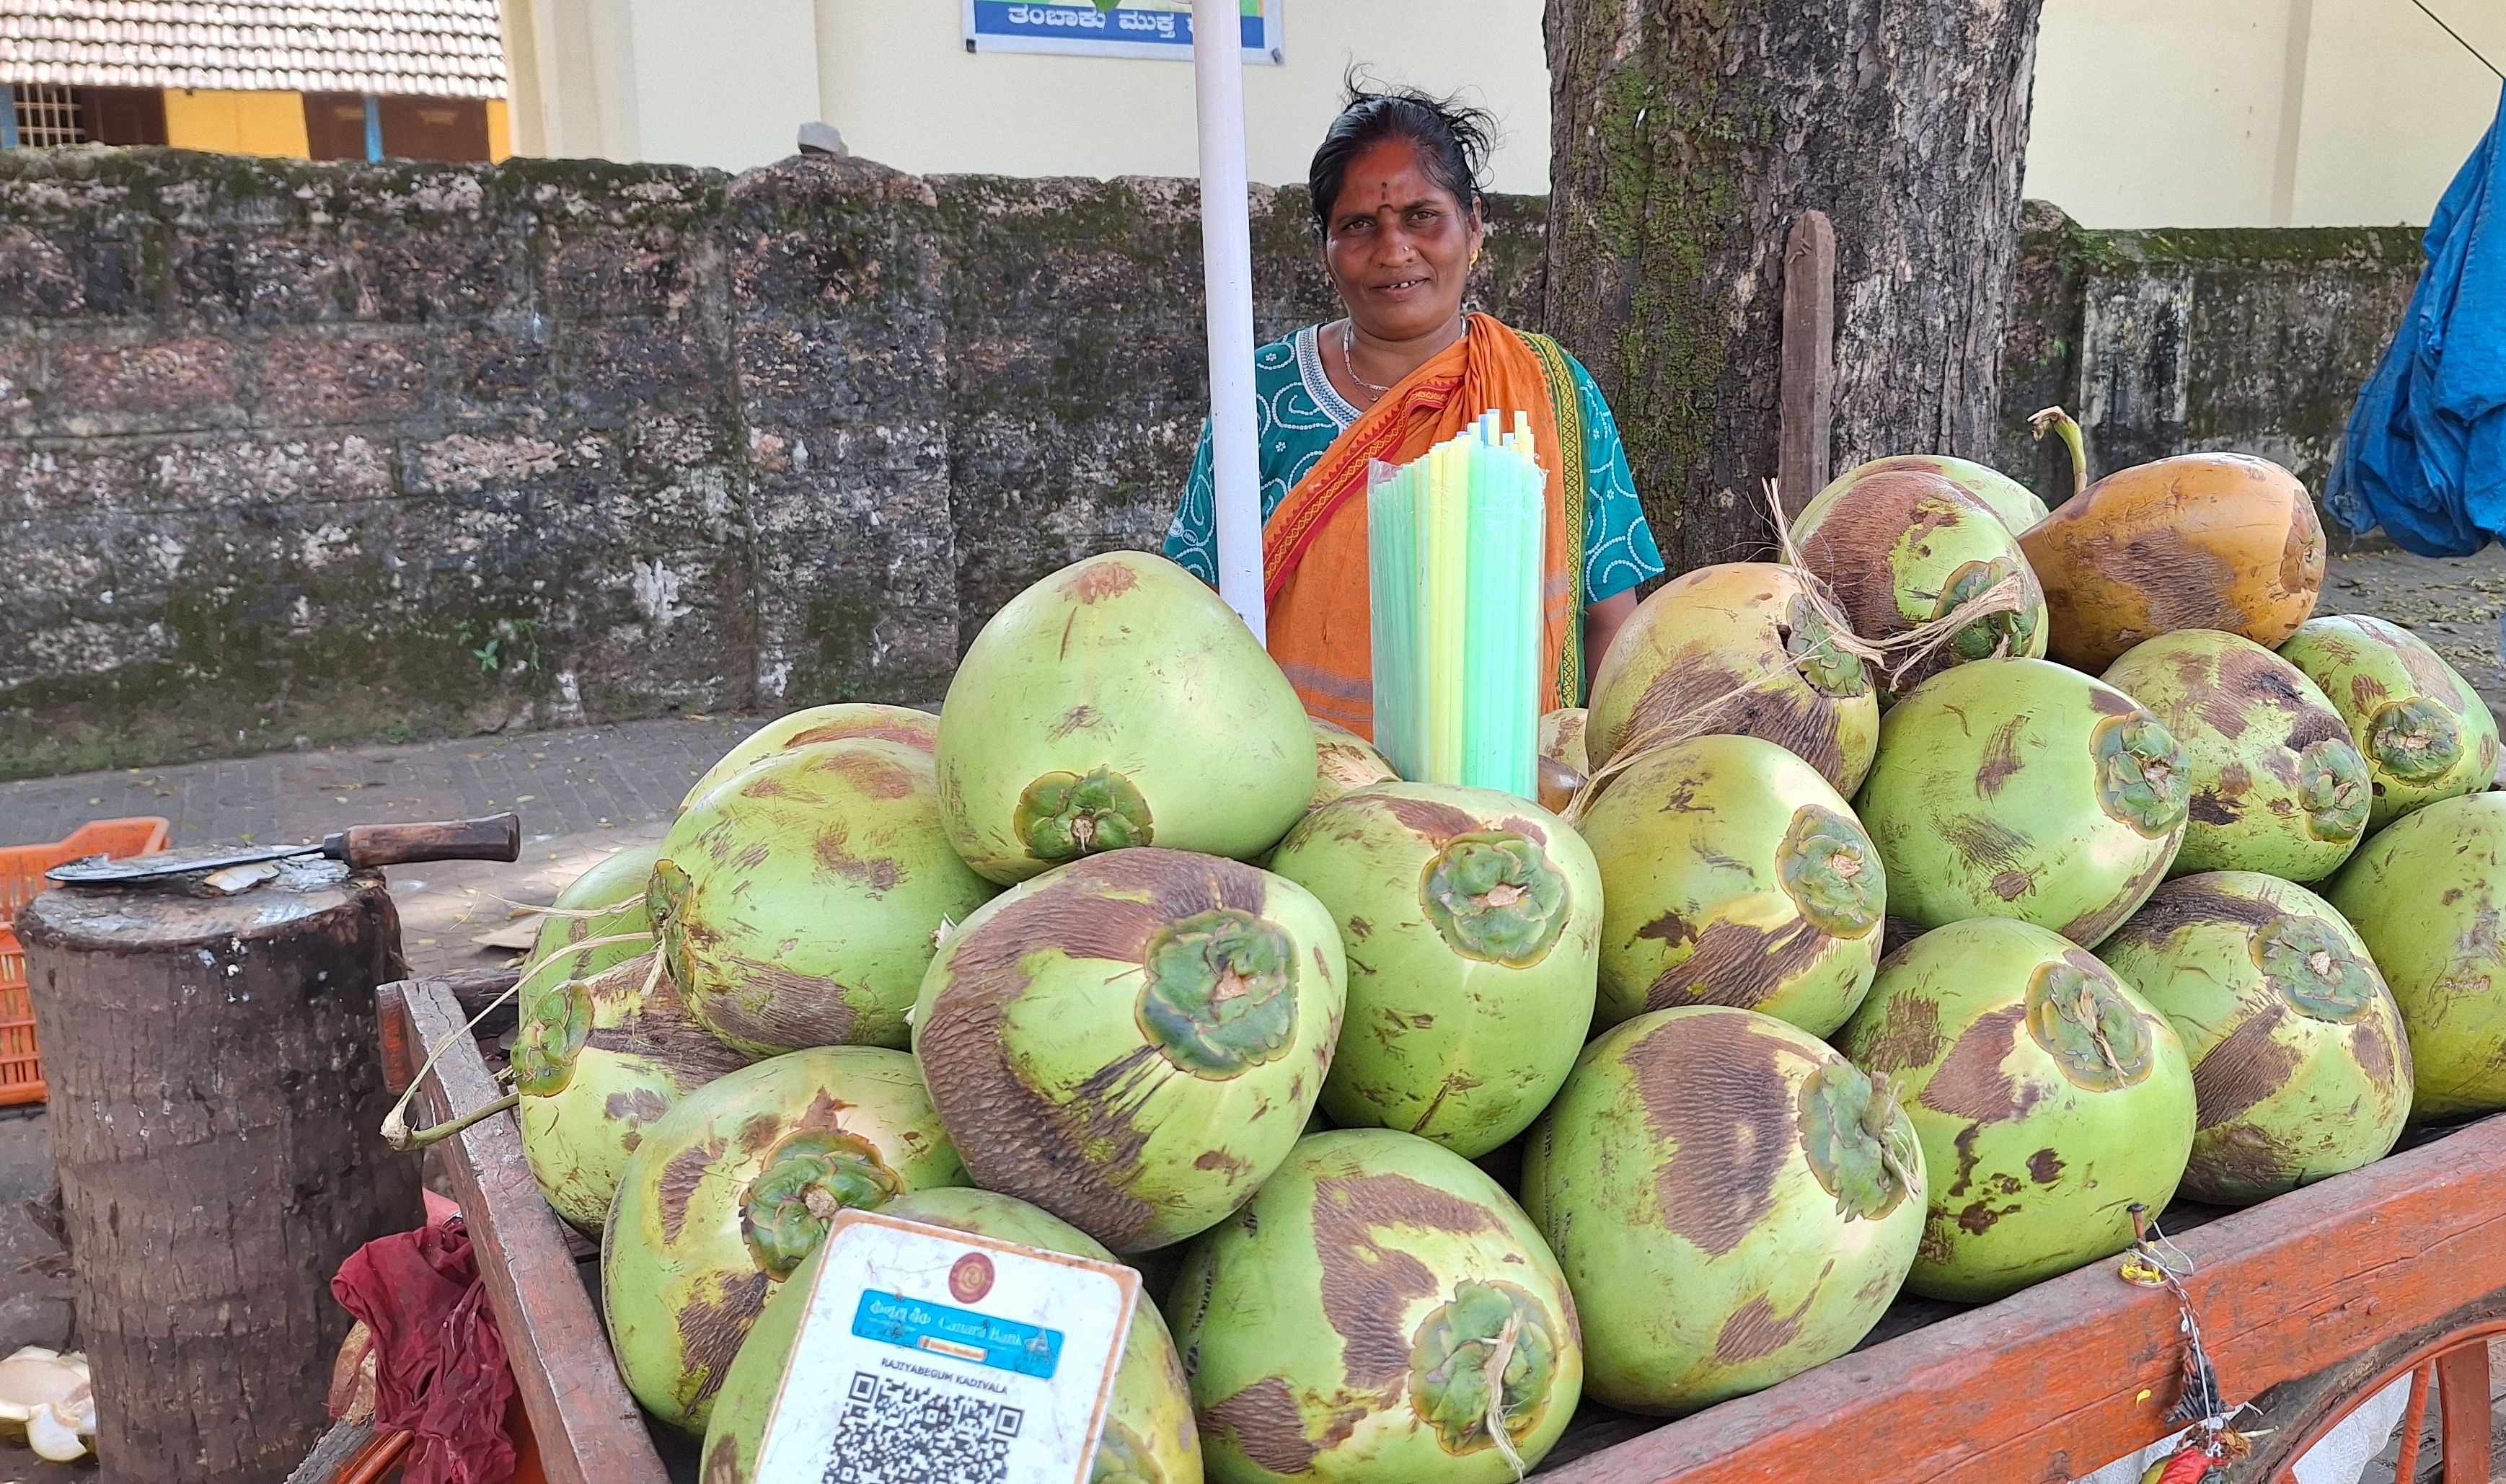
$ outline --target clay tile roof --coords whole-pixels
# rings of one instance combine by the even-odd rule
[[[509,86],[495,0],[261,0],[257,3],[224,3],[220,0],[0,0],[0,84],[337,91],[504,98]]]

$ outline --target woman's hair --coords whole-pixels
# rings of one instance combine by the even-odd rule
[[[1346,81],[1348,101],[1328,129],[1310,163],[1308,183],[1317,232],[1327,238],[1331,213],[1341,194],[1348,166],[1357,156],[1378,143],[1398,139],[1414,146],[1430,180],[1451,193],[1466,211],[1481,201],[1484,169],[1495,140],[1495,122],[1486,111],[1407,88],[1372,88],[1354,71]]]

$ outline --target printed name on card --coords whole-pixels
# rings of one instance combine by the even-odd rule
[[[1139,1275],[1128,1267],[848,1209],[836,1216],[761,1444],[755,1484],[1086,1484],[1139,1291]]]

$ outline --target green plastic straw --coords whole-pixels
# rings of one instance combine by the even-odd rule
[[[1378,466],[1370,476],[1370,588],[1377,744],[1403,778],[1498,789],[1527,797],[1535,796],[1542,634],[1541,553],[1545,536],[1544,482],[1525,414],[1516,412],[1511,429],[1493,409],[1461,435],[1397,471]]]
[[[1415,730],[1424,690],[1417,643],[1418,558],[1416,537],[1416,480],[1412,469],[1378,464],[1370,472],[1369,514],[1371,629],[1376,744],[1404,778],[1415,777],[1420,760]]]

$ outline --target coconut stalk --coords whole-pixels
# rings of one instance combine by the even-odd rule
[[[2069,454],[2074,480],[2070,498],[2075,498],[2086,491],[2090,483],[2090,467],[2081,425],[2060,406],[2042,408],[2030,416],[2029,421],[2036,439],[2041,441],[2050,430],[2056,433]],[[2048,502],[2058,508],[2063,501]]]
[[[554,964],[613,944],[641,941],[650,946],[654,935],[646,933],[593,938],[560,947],[527,971],[515,984],[494,998],[457,1031],[430,1049],[428,1058],[388,1112],[378,1133],[391,1148],[405,1151],[420,1149],[455,1136],[479,1122],[519,1106],[520,1093],[512,1093],[422,1130],[412,1130],[407,1121],[408,1107],[446,1052],[468,1039],[483,1020],[519,995],[533,978]]]

